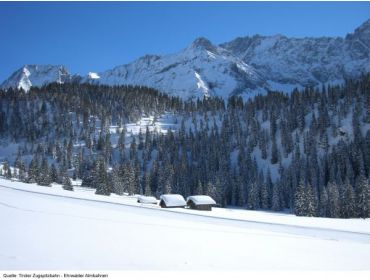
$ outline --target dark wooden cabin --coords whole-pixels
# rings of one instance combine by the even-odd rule
[[[175,208],[177,207],[182,208],[186,206],[186,202],[182,196],[178,194],[164,194],[166,195],[161,195],[160,198],[159,206],[163,208]]]
[[[197,195],[193,196],[189,196],[187,199],[187,204],[190,209],[200,210],[205,211],[210,211],[212,210],[212,206],[216,206],[216,202],[210,197],[205,195]]]

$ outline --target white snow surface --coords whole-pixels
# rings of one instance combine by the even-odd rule
[[[91,189],[76,187],[74,192],[65,191],[60,186],[44,187],[0,179],[0,219],[2,223],[0,234],[0,270],[85,270],[214,270],[249,269],[276,270],[287,269],[332,270],[370,270],[370,219],[344,219],[306,218],[293,216],[288,214],[217,208],[209,213],[187,209],[162,209],[155,205],[138,204],[135,197],[112,195],[108,197],[95,195]]]
[[[204,195],[193,195],[195,196],[191,196],[187,197],[187,202],[191,200],[192,201],[197,205],[216,205],[216,203],[210,196]]]
[[[88,74],[88,78],[91,79],[99,79],[100,77],[97,73],[93,72],[89,72]]]
[[[204,95],[204,96],[208,97],[209,95],[208,90],[209,92],[209,90],[205,83],[202,79],[200,75],[195,71],[195,73],[194,73],[197,80],[198,80],[197,85],[198,89],[202,90]]]
[[[165,203],[167,207],[182,207],[186,205],[186,203],[183,197],[184,196],[182,196],[178,194],[167,194],[159,196],[161,201],[162,199]]]

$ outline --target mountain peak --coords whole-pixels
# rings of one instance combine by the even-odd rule
[[[363,36],[361,35],[369,36],[370,34],[370,19],[369,19],[366,21],[354,30],[354,32],[352,33],[347,34],[346,38],[349,39],[354,37]]]
[[[63,83],[71,79],[71,76],[67,69],[62,65],[44,65],[30,64],[26,64],[12,74],[9,79],[8,79],[1,84],[1,88],[7,89],[8,88],[14,88],[21,89],[28,91],[31,86],[40,86],[51,83],[55,82],[59,83]]]
[[[215,46],[211,43],[211,41],[204,37],[197,37],[192,43],[190,47],[190,48],[197,49],[205,49],[210,51],[214,51],[215,50]]]
[[[368,29],[370,29],[370,19],[369,19],[366,21],[357,28],[356,28],[355,32],[358,31],[362,31]]]
[[[349,43],[349,47],[357,58],[368,58],[370,53],[369,50],[370,50],[369,45],[370,47],[370,18],[357,28],[355,29],[353,33],[347,34],[346,39],[347,43]]]

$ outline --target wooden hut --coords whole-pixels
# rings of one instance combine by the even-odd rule
[[[207,211],[211,211],[212,210],[212,206],[215,206],[216,204],[215,200],[213,200],[210,196],[202,195],[196,195],[192,196],[189,196],[187,199],[187,204],[191,210],[192,209]]]
[[[163,208],[175,208],[177,207],[182,208],[186,206],[186,202],[182,195],[176,194],[167,194],[165,195],[161,195],[159,205]]]

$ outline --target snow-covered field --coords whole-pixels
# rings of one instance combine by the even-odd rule
[[[154,205],[141,205],[136,202],[136,198],[115,196],[105,197],[95,195],[87,189],[77,188],[75,192],[64,191],[59,186],[43,187],[0,179],[0,270],[50,270],[87,269],[128,270],[245,269],[334,269],[345,270],[370,269],[370,220],[352,219],[347,220],[297,217],[288,214],[241,210],[242,209],[215,209],[211,212],[202,212],[186,209],[162,209]]]

